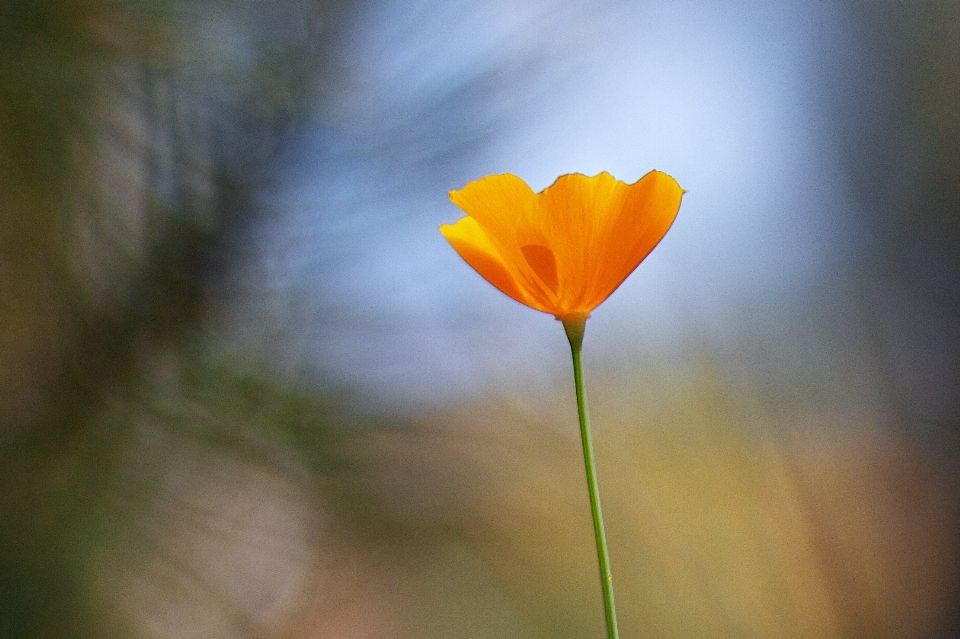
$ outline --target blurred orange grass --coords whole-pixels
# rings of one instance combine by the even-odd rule
[[[606,172],[590,177],[580,174],[566,174],[537,194],[520,178],[511,174],[490,175],[448,195],[468,215],[454,224],[440,226],[441,232],[469,265],[504,294],[531,308],[563,318],[585,318],[615,291],[662,239],[675,220],[684,190],[667,174],[653,170],[629,186]]]

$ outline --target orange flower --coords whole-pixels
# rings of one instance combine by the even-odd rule
[[[541,193],[535,193],[522,179],[510,174],[490,175],[449,193],[450,199],[468,215],[455,224],[440,226],[441,232],[469,265],[506,295],[534,309],[555,315],[558,319],[586,317],[618,287],[662,239],[676,217],[684,190],[667,174],[653,170],[633,184],[627,185],[604,172],[591,178],[581,174],[563,175]]]

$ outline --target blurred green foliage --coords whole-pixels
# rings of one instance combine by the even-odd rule
[[[96,625],[83,601],[87,547],[126,516],[132,519],[143,494],[117,503],[122,511],[104,519],[98,506],[123,474],[122,455],[150,404],[141,395],[157,374],[158,361],[194,361],[217,282],[235,258],[230,241],[255,215],[252,199],[279,144],[303,115],[305,98],[314,88],[308,76],[321,63],[324,38],[309,38],[311,25],[342,10],[340,3],[279,2],[268,20],[258,20],[254,8],[239,2],[127,2],[71,0],[29,1],[0,7],[0,325],[0,637],[87,636]],[[218,433],[187,429],[192,422],[180,412],[154,416],[185,438],[236,437],[223,421]],[[235,386],[230,401],[248,401],[254,392]],[[205,36],[211,27],[234,33],[234,41]],[[310,437],[321,438],[332,429],[309,428]],[[315,444],[301,450],[329,450]]]

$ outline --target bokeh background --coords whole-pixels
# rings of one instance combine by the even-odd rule
[[[943,638],[960,636],[960,223],[960,6],[952,0],[881,1],[533,0],[522,2],[354,0],[31,0],[0,7],[0,637],[552,638],[602,636],[602,613],[566,345],[559,324],[504,297],[461,262],[436,229],[462,216],[445,194],[489,173],[513,172],[541,190],[562,173],[607,171],[630,183],[654,168],[671,173],[687,191],[677,222],[661,245],[588,323],[585,362],[622,631],[625,637]]]

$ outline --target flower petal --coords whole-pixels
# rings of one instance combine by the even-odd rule
[[[450,200],[478,223],[495,243],[504,247],[517,244],[516,236],[517,220],[534,202],[535,194],[523,180],[513,174],[500,174],[490,176],[471,182],[461,189],[449,192]]]
[[[630,186],[626,185],[625,197],[618,211],[613,211],[613,218],[606,223],[605,236],[602,240],[605,266],[599,270],[596,286],[597,292],[604,292],[603,298],[596,301],[598,305],[617,288],[649,254],[663,238],[676,219],[684,191],[672,177],[659,171],[652,171]]]
[[[546,246],[534,244],[520,246],[520,249],[526,261],[537,275],[549,289],[555,293],[557,293],[558,279],[556,259],[552,250]]]
[[[535,204],[537,196],[523,180],[513,174],[500,174],[486,177],[467,184],[462,190],[449,192],[450,199],[478,224],[486,236],[486,240],[514,279],[516,286],[523,291],[528,300],[537,300],[536,304],[522,302],[541,310],[553,308],[557,303],[556,288],[550,284],[549,268],[539,273],[522,252],[521,246],[530,245],[549,246],[540,235],[526,242],[518,236],[518,220],[525,217]],[[538,267],[546,265],[538,262]]]
[[[468,214],[467,218],[440,228],[459,254],[479,273],[507,295],[535,309],[558,316],[587,315],[605,300],[656,246],[675,220],[684,191],[671,176],[654,170],[630,186],[605,172],[592,177],[579,174],[562,175],[549,187],[537,195],[518,177],[508,174],[489,176],[450,193],[450,199]]]
[[[502,255],[475,219],[466,216],[454,224],[441,226],[440,231],[462,258],[483,277],[502,292],[520,303],[541,310],[545,310],[525,293],[506,264]]]
[[[608,235],[607,230],[617,211],[621,208],[627,186],[605,172],[593,177],[573,173],[562,176],[538,196],[537,206],[530,216],[531,223],[545,236],[556,257],[559,283],[559,304],[568,312],[589,312],[608,294],[597,290],[598,272],[609,267],[607,248],[603,244]]]

